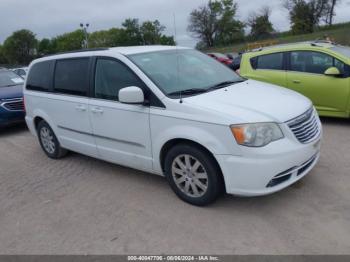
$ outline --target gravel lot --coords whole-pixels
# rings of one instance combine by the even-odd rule
[[[177,199],[168,186],[164,178],[107,163],[77,154],[71,154],[63,160],[56,161],[47,159],[36,140],[23,126],[0,130],[0,254],[156,254],[160,253],[205,254],[350,254],[350,120],[323,119],[324,127],[324,139],[321,160],[311,173],[300,182],[281,192],[266,197],[248,198],[225,196],[213,205],[205,208],[193,207]]]

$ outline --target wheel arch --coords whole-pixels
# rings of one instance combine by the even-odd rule
[[[51,120],[49,116],[44,112],[40,110],[38,110],[34,112],[33,122],[35,130],[37,133],[37,128],[40,121],[44,121],[48,123],[48,124],[56,135],[58,139],[57,132],[57,128]]]
[[[169,150],[173,147],[177,145],[182,144],[191,145],[203,151],[210,156],[216,165],[217,169],[219,170],[220,178],[222,182],[223,185],[225,186],[225,182],[221,167],[220,167],[219,163],[215,157],[215,156],[209,149],[197,142],[190,139],[180,138],[173,138],[175,139],[168,140],[162,147],[160,151],[159,158],[160,163],[162,171],[164,172],[164,164],[166,155]],[[225,187],[225,192],[226,192],[226,188]]]

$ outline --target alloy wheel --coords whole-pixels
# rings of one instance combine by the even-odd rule
[[[176,185],[180,190],[188,196],[193,197],[199,197],[203,196],[206,192],[208,188],[208,176],[206,171],[203,165],[199,160],[192,156],[187,154],[183,154],[176,157],[173,161],[172,166],[172,170],[171,168],[173,178]]]

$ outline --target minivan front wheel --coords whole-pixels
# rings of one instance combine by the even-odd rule
[[[43,150],[47,156],[54,159],[58,159],[61,158],[67,154],[67,150],[63,149],[57,139],[53,131],[46,121],[41,121],[38,125],[37,129],[39,141],[41,146]]]
[[[165,158],[165,174],[171,187],[178,197],[187,202],[194,205],[201,206],[207,205],[213,202],[218,196],[221,193],[222,189],[220,172],[214,160],[203,150],[191,145],[181,144],[170,149]]]

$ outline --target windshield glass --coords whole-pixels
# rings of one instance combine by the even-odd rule
[[[10,71],[1,71],[0,69],[0,87],[4,87],[13,86],[21,84],[23,84],[24,80],[21,77],[14,73]]]
[[[129,57],[163,92],[167,95],[186,90],[207,90],[221,83],[228,82],[239,82],[244,80],[235,73],[235,72],[208,56],[195,50],[178,50],[162,51],[130,55]]]
[[[332,50],[350,58],[350,49],[349,47],[341,46],[336,46],[331,48],[330,49]]]

